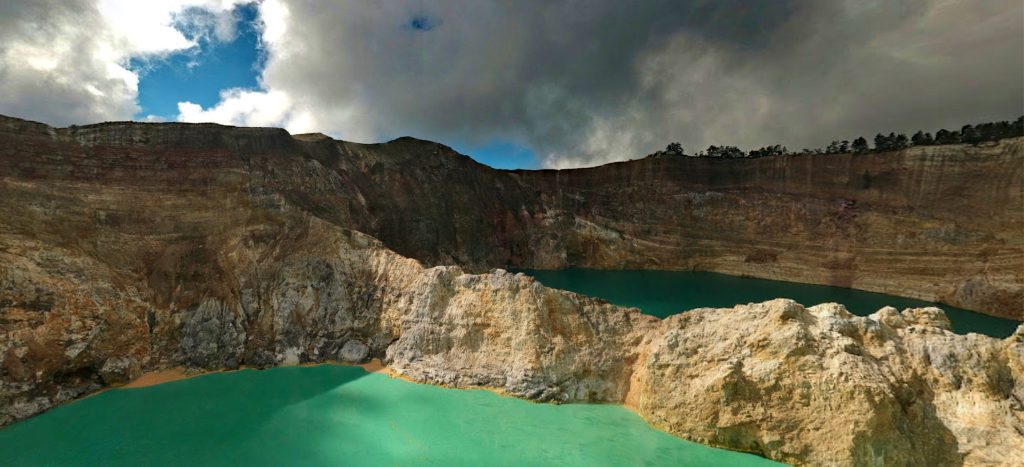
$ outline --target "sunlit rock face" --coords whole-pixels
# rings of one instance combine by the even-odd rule
[[[1021,285],[1021,211],[1003,208],[1021,200],[1021,139],[980,147],[936,147],[890,154],[725,161],[657,158],[576,171],[506,172],[490,170],[435,144],[405,138],[381,145],[356,145],[314,136],[293,137],[280,130],[173,124],[107,124],[62,130],[6,118],[0,125],[0,426],[148,371],[180,365],[208,369],[381,358],[392,370],[417,381],[456,386],[485,386],[534,400],[625,402],[658,427],[681,436],[795,463],[917,465],[1018,463],[1022,455],[1022,330],[1007,340],[951,333],[940,310],[881,310],[871,317],[855,318],[834,304],[808,308],[786,301],[693,311],[664,320],[574,294],[545,288],[529,278],[498,271],[470,275],[497,265],[692,268],[849,285],[945,300],[963,306],[1019,318]]]
[[[938,308],[908,309],[901,313],[889,307],[867,317],[855,317],[835,303],[806,308],[786,299],[725,309],[702,309],[667,318],[642,349],[627,402],[654,425],[699,442],[748,450],[791,463],[823,465],[1014,465],[1024,461],[1024,414],[1017,395],[1024,387],[1020,382],[1023,325],[1014,336],[1002,341],[974,334],[964,336],[951,333],[945,316]]]

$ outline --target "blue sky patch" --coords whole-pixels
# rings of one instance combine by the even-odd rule
[[[429,31],[440,25],[440,22],[428,16],[421,14],[412,17],[407,24],[408,27],[414,30],[423,31]]]
[[[540,166],[535,152],[529,148],[514,142],[501,140],[494,140],[485,144],[475,145],[451,144],[455,150],[470,157],[479,162],[498,169],[538,169]]]
[[[258,10],[256,3],[236,7],[235,13],[237,32],[233,40],[227,43],[216,40],[201,40],[197,49],[177,53],[158,60],[132,60],[129,67],[140,72],[138,102],[142,110],[135,117],[141,120],[150,114],[173,121],[178,115],[177,102],[190,101],[206,108],[218,104],[221,90],[232,88],[258,88],[258,73],[262,66],[262,58],[259,46]]]
[[[142,110],[134,117],[141,121],[151,114],[169,121],[176,120],[178,113],[177,103],[188,101],[209,108],[219,103],[221,91],[232,88],[259,89],[258,77],[265,58],[260,49],[259,13],[257,5],[253,3],[236,8],[237,32],[233,40],[226,42],[215,40],[200,40],[197,48],[155,60],[133,60],[131,68],[140,71],[138,102]],[[452,145],[456,150],[492,167],[501,169],[540,168],[536,152],[527,147],[508,140],[493,140],[487,143],[470,145],[441,140],[435,135],[421,135],[422,138]],[[440,20],[421,14],[411,18],[404,27],[417,31],[430,31],[440,25]],[[189,24],[184,22],[179,29],[189,37]],[[339,129],[321,128],[320,132],[333,133]]]

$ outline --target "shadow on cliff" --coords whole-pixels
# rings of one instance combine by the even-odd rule
[[[911,465],[960,466],[964,464],[964,455],[959,452],[959,443],[954,433],[939,418],[935,404],[935,392],[924,379],[915,376],[915,380],[895,389],[895,396],[892,400],[880,401],[876,412],[871,420],[871,427],[874,433],[867,432],[857,435],[855,458],[861,460],[895,458],[900,462],[909,461]]]

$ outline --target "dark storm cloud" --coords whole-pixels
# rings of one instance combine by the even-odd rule
[[[883,131],[952,126],[976,120],[1011,118],[1022,111],[1022,7],[1017,1],[989,0],[966,2],[933,0],[774,2],[733,0],[680,2],[548,1],[487,3],[464,1],[388,3],[374,6],[323,1],[287,3],[286,35],[269,43],[272,58],[263,77],[268,89],[284,91],[318,128],[354,139],[378,139],[404,133],[435,139],[467,141],[507,138],[536,148],[548,166],[585,165],[640,156],[678,139],[693,151],[711,144],[736,144],[746,148],[781,142],[793,148],[824,145],[830,140]],[[411,22],[431,27],[402,28]]]
[[[547,166],[561,167],[593,164],[642,156],[676,140],[693,152],[710,144],[735,144],[745,149],[778,142],[794,149],[826,145],[831,139],[886,132],[958,126],[966,122],[1013,118],[1024,112],[1024,6],[1017,0],[792,0],[650,1],[574,0],[493,2],[463,0],[374,2],[321,0],[262,0],[260,7],[267,60],[259,90],[227,90],[218,105],[207,110],[191,103],[179,104],[181,120],[285,126],[292,130],[321,131],[352,140],[373,141],[405,134],[466,145],[503,139],[534,148]],[[172,36],[143,47],[138,44],[154,35],[122,22],[129,32],[112,29],[100,16],[125,9],[81,0],[69,2],[0,3],[0,112],[23,110],[53,123],[123,118],[136,112],[136,75],[121,67],[131,56],[186,50],[190,44]],[[190,6],[224,14],[232,3],[218,0],[176,0],[159,8],[179,12]],[[125,1],[123,6],[156,5]]]

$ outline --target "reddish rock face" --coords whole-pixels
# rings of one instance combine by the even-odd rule
[[[959,145],[915,148],[893,153],[792,156],[739,160],[674,157],[649,158],[586,169],[554,171],[498,171],[484,167],[442,146],[407,138],[375,146],[321,141],[318,163],[342,177],[349,218],[340,214],[336,194],[288,184],[293,202],[314,213],[337,212],[326,217],[378,237],[395,251],[431,264],[459,264],[476,270],[505,266],[539,268],[581,267],[704,270],[763,278],[849,287],[935,301],[1006,317],[1024,319],[1024,139],[1018,138],[979,146]]]
[[[747,160],[659,157],[576,170],[501,171],[488,168],[439,144],[408,138],[368,145],[336,141],[320,135],[291,136],[279,129],[236,128],[213,125],[116,123],[59,129],[5,117],[0,123],[0,226],[5,232],[68,248],[144,278],[139,286],[164,305],[176,294],[192,299],[207,293],[226,294],[216,282],[217,234],[248,224],[260,225],[252,235],[276,235],[284,206],[375,236],[396,252],[432,264],[458,264],[471,270],[505,267],[559,268],[580,267],[703,270],[765,278],[850,287],[929,300],[1016,319],[1024,316],[1024,138],[980,145],[933,146],[881,154],[788,156]]]

